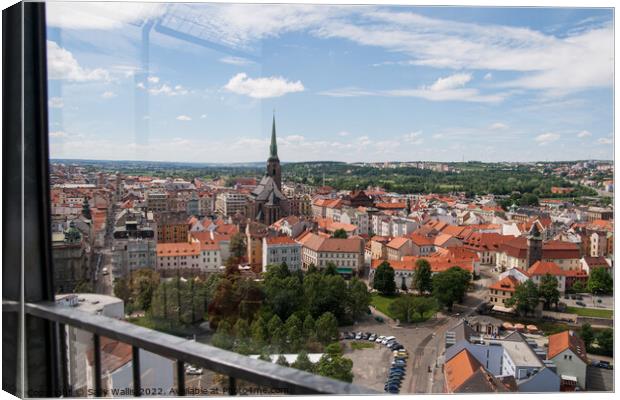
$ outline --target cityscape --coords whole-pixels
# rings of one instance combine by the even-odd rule
[[[102,316],[266,362],[355,385],[373,394],[412,394],[614,392],[614,281],[613,48],[613,9],[514,9],[515,23],[504,8],[474,9],[457,16],[459,8],[182,4],[123,3],[115,10],[101,3],[76,6],[61,2],[48,7],[48,43],[51,230],[55,304]],[[135,347],[116,338],[100,337],[100,356],[87,331],[67,325],[66,369],[72,394],[91,397],[95,386],[104,396],[130,396]],[[138,369],[143,395],[162,396],[184,394],[201,396],[231,394],[229,376],[140,349]],[[285,389],[235,380],[235,393],[254,395],[289,394]],[[80,22],[87,15],[94,27]]]

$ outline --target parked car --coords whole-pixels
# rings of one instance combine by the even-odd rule
[[[394,336],[387,336],[389,337],[385,337],[381,343],[385,345],[386,344],[389,342],[390,342],[396,339]]]
[[[375,342],[380,343],[385,339],[385,336],[381,335],[383,336],[379,336],[375,341]]]
[[[613,369],[613,366],[607,361],[594,361],[592,364],[594,367],[606,369],[611,370]]]
[[[368,339],[370,341],[374,342],[376,339],[376,334],[372,334]]]
[[[362,332],[357,332],[355,336],[356,341],[357,340],[361,340],[362,336]]]
[[[384,323],[384,319],[382,317],[378,316],[377,317],[376,315],[375,320],[380,323]]]
[[[577,295],[576,294],[575,299],[579,300],[583,300],[583,296],[579,295]]]
[[[586,307],[586,304],[584,302],[580,301],[576,301],[576,304],[582,307]]]

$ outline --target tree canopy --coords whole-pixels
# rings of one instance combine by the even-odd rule
[[[377,267],[375,272],[372,284],[373,288],[379,292],[384,295],[393,295],[396,291],[396,284],[394,278],[394,270],[386,260]]]
[[[451,311],[454,303],[460,303],[463,299],[471,281],[471,274],[467,271],[458,267],[453,267],[447,270],[437,273],[432,277],[432,291],[433,295],[437,300],[439,304]]]

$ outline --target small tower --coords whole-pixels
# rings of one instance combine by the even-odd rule
[[[90,208],[89,202],[87,197],[84,197],[82,207],[82,214],[86,220],[92,220],[92,214]]]
[[[541,231],[539,230],[538,223],[534,222],[528,233],[527,240],[527,266],[528,270],[533,264],[542,259],[543,241]]]
[[[281,168],[280,163],[277,152],[276,128],[275,123],[275,114],[273,117],[271,138],[270,151],[269,157],[267,163],[267,176],[272,177],[276,184],[278,190],[281,190]]]

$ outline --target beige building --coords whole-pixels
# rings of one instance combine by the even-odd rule
[[[298,239],[302,246],[302,268],[305,270],[312,264],[321,269],[327,267],[328,263],[332,263],[339,269],[353,273],[358,273],[362,268],[364,264],[364,240],[358,237],[342,239],[321,236],[309,232]]]
[[[226,216],[231,216],[238,212],[245,214],[246,210],[247,202],[247,196],[243,194],[232,192],[225,192],[219,193],[216,197],[215,208],[217,213]]]

